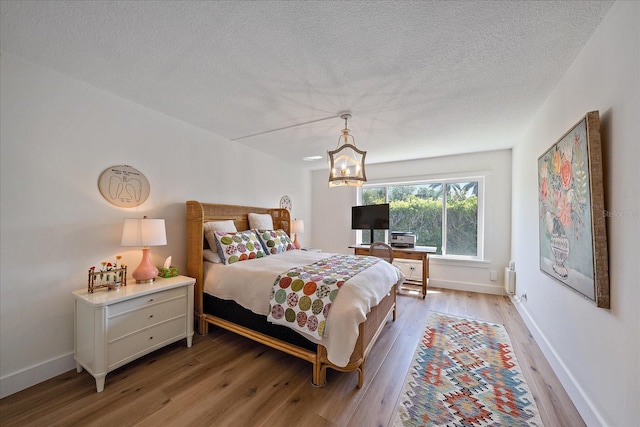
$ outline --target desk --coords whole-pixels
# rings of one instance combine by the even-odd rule
[[[420,281],[408,279],[404,281],[408,284],[415,284],[421,286],[423,299],[426,297],[429,274],[429,254],[436,254],[436,247],[416,246],[412,248],[408,248],[392,247],[394,258],[414,260],[422,260],[422,277]],[[369,245],[352,245],[348,247],[354,249],[354,253],[357,255],[369,255]]]

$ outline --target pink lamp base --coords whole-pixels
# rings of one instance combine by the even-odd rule
[[[158,269],[151,263],[149,253],[150,249],[146,247],[142,249],[143,254],[141,262],[133,272],[132,275],[135,280],[136,278],[136,283],[153,283],[154,279],[158,274]]]
[[[300,249],[301,248],[301,244],[298,242],[297,233],[294,235],[294,239],[293,244],[296,248],[296,249]]]

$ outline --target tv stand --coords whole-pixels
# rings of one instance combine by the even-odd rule
[[[370,230],[370,240],[369,240],[371,244],[374,243],[374,229],[370,229],[369,232]]]

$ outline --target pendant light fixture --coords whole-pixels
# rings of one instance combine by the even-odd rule
[[[349,134],[349,130],[347,126],[347,122],[351,117],[351,113],[341,113],[340,118],[345,120],[345,127],[342,131],[342,135],[339,138],[336,150],[328,151],[330,169],[328,187],[343,186],[351,186],[360,187],[366,181],[365,166],[364,159],[365,161],[366,151],[360,150],[356,147],[354,137]]]

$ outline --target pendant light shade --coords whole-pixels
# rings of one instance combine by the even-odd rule
[[[328,151],[328,156],[330,169],[328,187],[343,186],[351,186],[360,187],[366,181],[365,164],[366,151],[361,150],[356,147],[354,137],[349,134],[349,130],[347,126],[347,120],[352,117],[350,113],[344,113],[339,116],[345,120],[345,126],[339,139],[337,148],[332,151]]]

